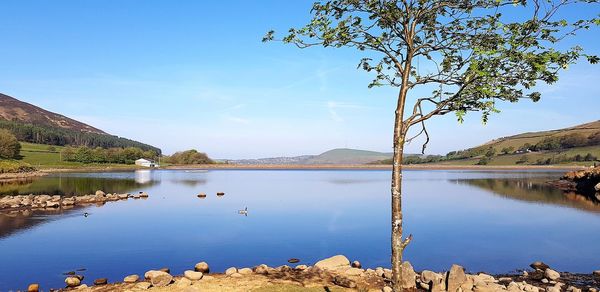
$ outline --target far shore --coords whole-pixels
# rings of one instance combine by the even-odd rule
[[[200,164],[198,165],[172,165],[161,167],[155,169],[168,170],[392,170],[392,165],[351,164],[318,164],[296,165],[292,164],[270,165],[212,164]],[[589,168],[585,166],[567,165],[496,165],[492,166],[488,165],[484,166],[478,165],[454,165],[432,164],[421,164],[417,165],[404,165],[403,170],[475,170],[487,171],[502,170],[538,170],[569,171]],[[145,170],[152,170],[152,168],[148,168],[131,165],[126,165],[118,166],[112,165],[104,167],[96,165],[87,167],[86,166],[73,168],[65,167],[42,168],[34,172],[12,173],[6,173],[0,174],[0,181],[18,180],[43,176],[54,173],[96,172],[111,172]]]

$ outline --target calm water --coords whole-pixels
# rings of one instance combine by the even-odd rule
[[[0,291],[23,288],[32,282],[40,282],[45,288],[64,286],[62,273],[85,267],[86,284],[101,276],[115,282],[132,273],[143,274],[146,270],[168,267],[177,275],[200,261],[207,261],[216,273],[232,266],[247,267],[265,263],[272,266],[287,264],[287,259],[294,257],[306,264],[337,254],[345,254],[352,260],[359,260],[367,267],[388,266],[390,212],[389,171],[283,171],[219,170],[206,172],[166,171],[115,173],[61,174],[18,184],[0,184],[1,193],[90,193],[98,189],[113,192],[148,191],[150,199],[113,202],[100,207],[95,206],[27,216],[9,216],[0,214]],[[544,185],[545,181],[558,177],[561,173],[543,172],[406,171],[404,187],[405,231],[415,236],[405,255],[417,269],[445,270],[453,263],[464,265],[469,271],[508,272],[525,267],[534,260],[542,260],[559,270],[587,273],[600,268],[600,205],[574,196],[569,197]],[[249,216],[239,215],[237,211],[248,206]],[[198,192],[210,194],[205,200],[195,197]],[[223,191],[227,194],[219,199],[214,193]],[[92,213],[89,217],[82,216],[84,212]]]

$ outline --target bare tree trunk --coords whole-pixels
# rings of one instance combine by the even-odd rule
[[[395,117],[394,136],[394,143],[393,166],[391,187],[392,201],[391,199],[392,207],[392,247],[392,289],[397,292],[402,292],[402,274],[401,270],[402,260],[402,256],[404,248],[409,241],[403,242],[402,235],[403,231],[402,226],[402,203],[401,198],[402,170],[403,151],[405,139],[405,128],[403,124],[404,103],[407,91],[404,86],[400,90]]]

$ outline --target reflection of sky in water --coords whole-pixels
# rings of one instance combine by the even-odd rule
[[[134,186],[129,192],[148,191],[150,199],[110,203],[102,207],[88,207],[91,217],[69,216],[39,224],[0,240],[0,290],[25,287],[31,281],[51,283],[53,287],[63,287],[62,272],[85,267],[86,282],[102,276],[117,281],[127,274],[144,272],[154,268],[168,267],[178,275],[200,261],[207,261],[214,271],[222,271],[230,266],[283,265],[291,257],[300,258],[305,265],[334,254],[345,254],[351,259],[359,260],[367,267],[388,266],[390,210],[389,171],[257,171],[220,170],[208,172],[150,171],[150,184]],[[406,256],[417,269],[444,270],[454,263],[462,264],[471,271],[505,272],[525,267],[534,260],[542,260],[562,271],[588,272],[598,268],[596,255],[600,254],[600,217],[597,213],[567,205],[561,201],[546,201],[543,188],[533,195],[536,200],[528,201],[518,196],[501,195],[506,189],[496,192],[483,185],[466,182],[495,178],[499,180],[543,180],[557,177],[561,173],[535,172],[405,171],[404,197],[405,231],[414,235],[414,240],[406,251]],[[108,179],[139,180],[139,173],[104,173],[99,176]],[[98,176],[93,174],[62,174],[62,180]],[[239,215],[236,211],[248,207],[248,217]],[[202,192],[209,195],[206,199],[198,199],[195,195]],[[222,191],[227,195],[219,198],[215,194]]]

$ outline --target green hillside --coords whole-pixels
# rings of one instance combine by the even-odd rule
[[[371,151],[351,149],[342,148],[330,150],[319,155],[312,157],[305,162],[307,164],[365,164],[381,160],[388,159],[392,157],[392,153],[386,153]]]

